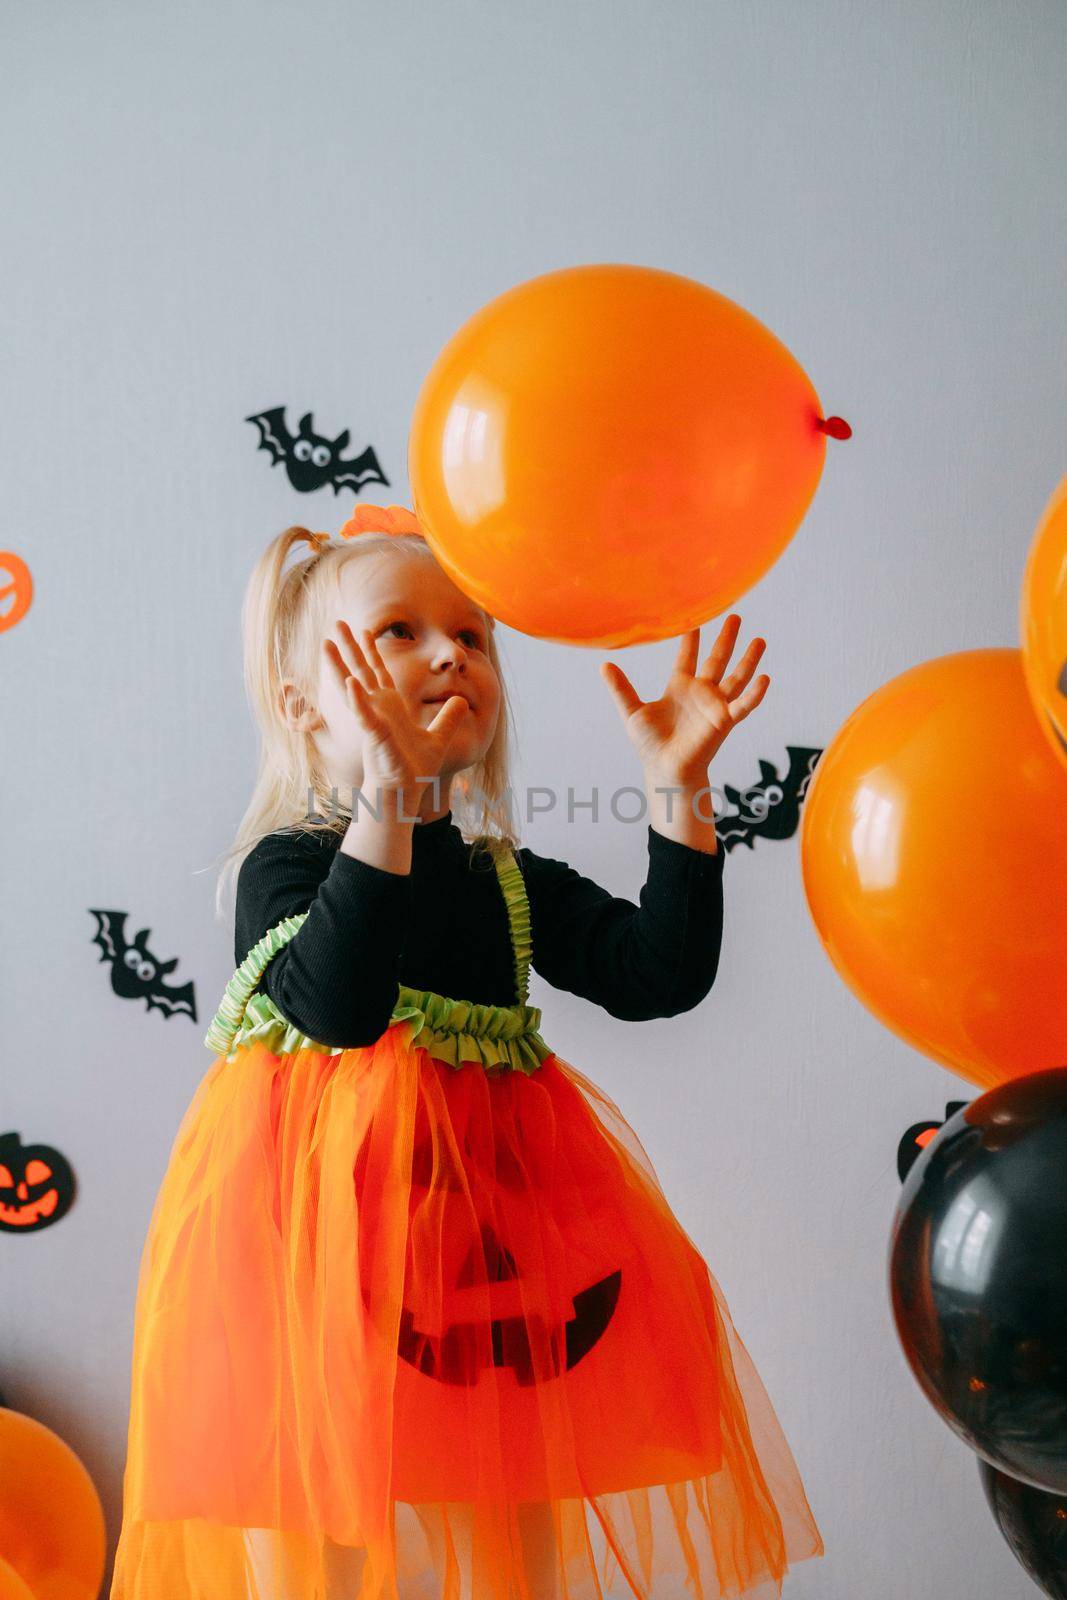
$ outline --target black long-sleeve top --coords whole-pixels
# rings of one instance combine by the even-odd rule
[[[491,860],[484,854],[471,866],[470,847],[448,813],[430,822],[413,824],[411,873],[394,873],[360,861],[338,850],[341,835],[333,830],[276,832],[259,841],[242,862],[237,883],[234,954],[239,965],[263,935],[285,917],[308,912],[300,929],[269,963],[261,985],[288,1020],[303,1033],[334,1049],[372,1044],[386,1030],[400,984],[481,1004],[516,1005],[514,958],[504,896]],[[648,826],[648,874],[638,904],[616,897],[563,862],[515,847],[530,907],[532,967],[552,985],[588,999],[618,1018],[645,1021],[691,1010],[709,993],[717,971],[722,935],[722,848],[712,855],[667,838]]]

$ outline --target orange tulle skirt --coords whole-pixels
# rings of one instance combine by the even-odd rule
[[[824,1549],[792,1455],[710,1270],[671,1212],[640,1142],[614,1103],[571,1065],[551,1054],[533,1074],[446,1065],[411,1045],[399,1023],[368,1048],[275,1056],[259,1041],[210,1066],[180,1126],[147,1233],[137,1297],[124,1512],[110,1600],[577,1600],[605,1596],[777,1597],[787,1567]]]

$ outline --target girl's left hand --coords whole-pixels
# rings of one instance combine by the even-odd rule
[[[731,673],[723,679],[742,622],[738,614],[729,614],[700,672],[696,671],[700,642],[699,627],[684,635],[663,697],[643,703],[622,670],[612,662],[601,663],[601,673],[616,699],[628,735],[645,769],[677,783],[700,785],[706,782],[708,765],[731,730],[761,702],[771,679],[764,674],[748,687],[767,642],[758,636],[752,641]]]

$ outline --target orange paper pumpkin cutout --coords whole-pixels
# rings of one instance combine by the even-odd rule
[[[872,1013],[915,1048],[982,1087],[1067,1062],[1067,947],[1063,930],[1067,891],[1067,835],[1062,774],[1030,709],[1019,650],[979,648],[922,663],[882,686],[853,712],[820,758],[802,813],[801,846],[804,886],[815,927],[840,975]]]
[[[441,566],[461,590],[491,615],[525,633],[579,645],[613,647],[678,635],[722,611],[751,587],[784,550],[808,507],[822,471],[827,433],[844,438],[851,430],[838,419],[824,419],[819,399],[801,366],[772,333],[739,305],[686,276],[628,265],[605,264],[555,271],[522,284],[487,304],[456,333],[436,359],[418,394],[409,443],[409,472],[416,515]]]
[[[33,594],[33,583],[29,568],[21,558],[12,552],[0,551],[0,631],[11,629],[25,616],[32,602]],[[14,597],[11,605],[6,604],[10,596]],[[5,575],[10,575],[10,581],[5,581]]]
[[[1040,723],[1059,760],[1067,769],[1067,478],[1063,479],[1051,498],[1034,537],[1023,580],[1020,605],[1023,658],[1028,688]]]

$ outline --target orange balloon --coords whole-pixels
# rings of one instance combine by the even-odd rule
[[[1019,650],[982,648],[942,657],[914,667],[877,690],[852,713],[821,757],[801,817],[803,883],[814,924],[838,972],[875,1016],[917,1049],[984,1088],[1036,1070],[1067,1065],[1067,819],[1062,775],[1030,710]]]
[[[0,1406],[0,1555],[27,1585],[36,1600],[97,1600],[103,1579],[106,1553],[105,1521],[101,1502],[88,1472],[74,1451],[49,1428],[27,1416]]]
[[[1042,727],[1061,763],[1067,768],[1067,478],[1063,479],[1051,498],[1034,537],[1023,579],[1020,608],[1024,667],[1031,698]]]
[[[422,385],[413,416],[408,469],[416,514],[438,561],[461,590],[496,618],[524,633],[578,645],[614,647],[679,635],[716,615],[749,589],[777,558],[799,525],[820,479],[827,431],[844,438],[851,430],[837,418],[824,422],[818,397],[803,369],[771,332],[739,305],[686,276],[628,265],[589,265],[549,273],[517,286],[480,309],[447,343]]]
[[[19,1574],[8,1562],[0,1558],[0,1600],[37,1600],[32,1591]]]

